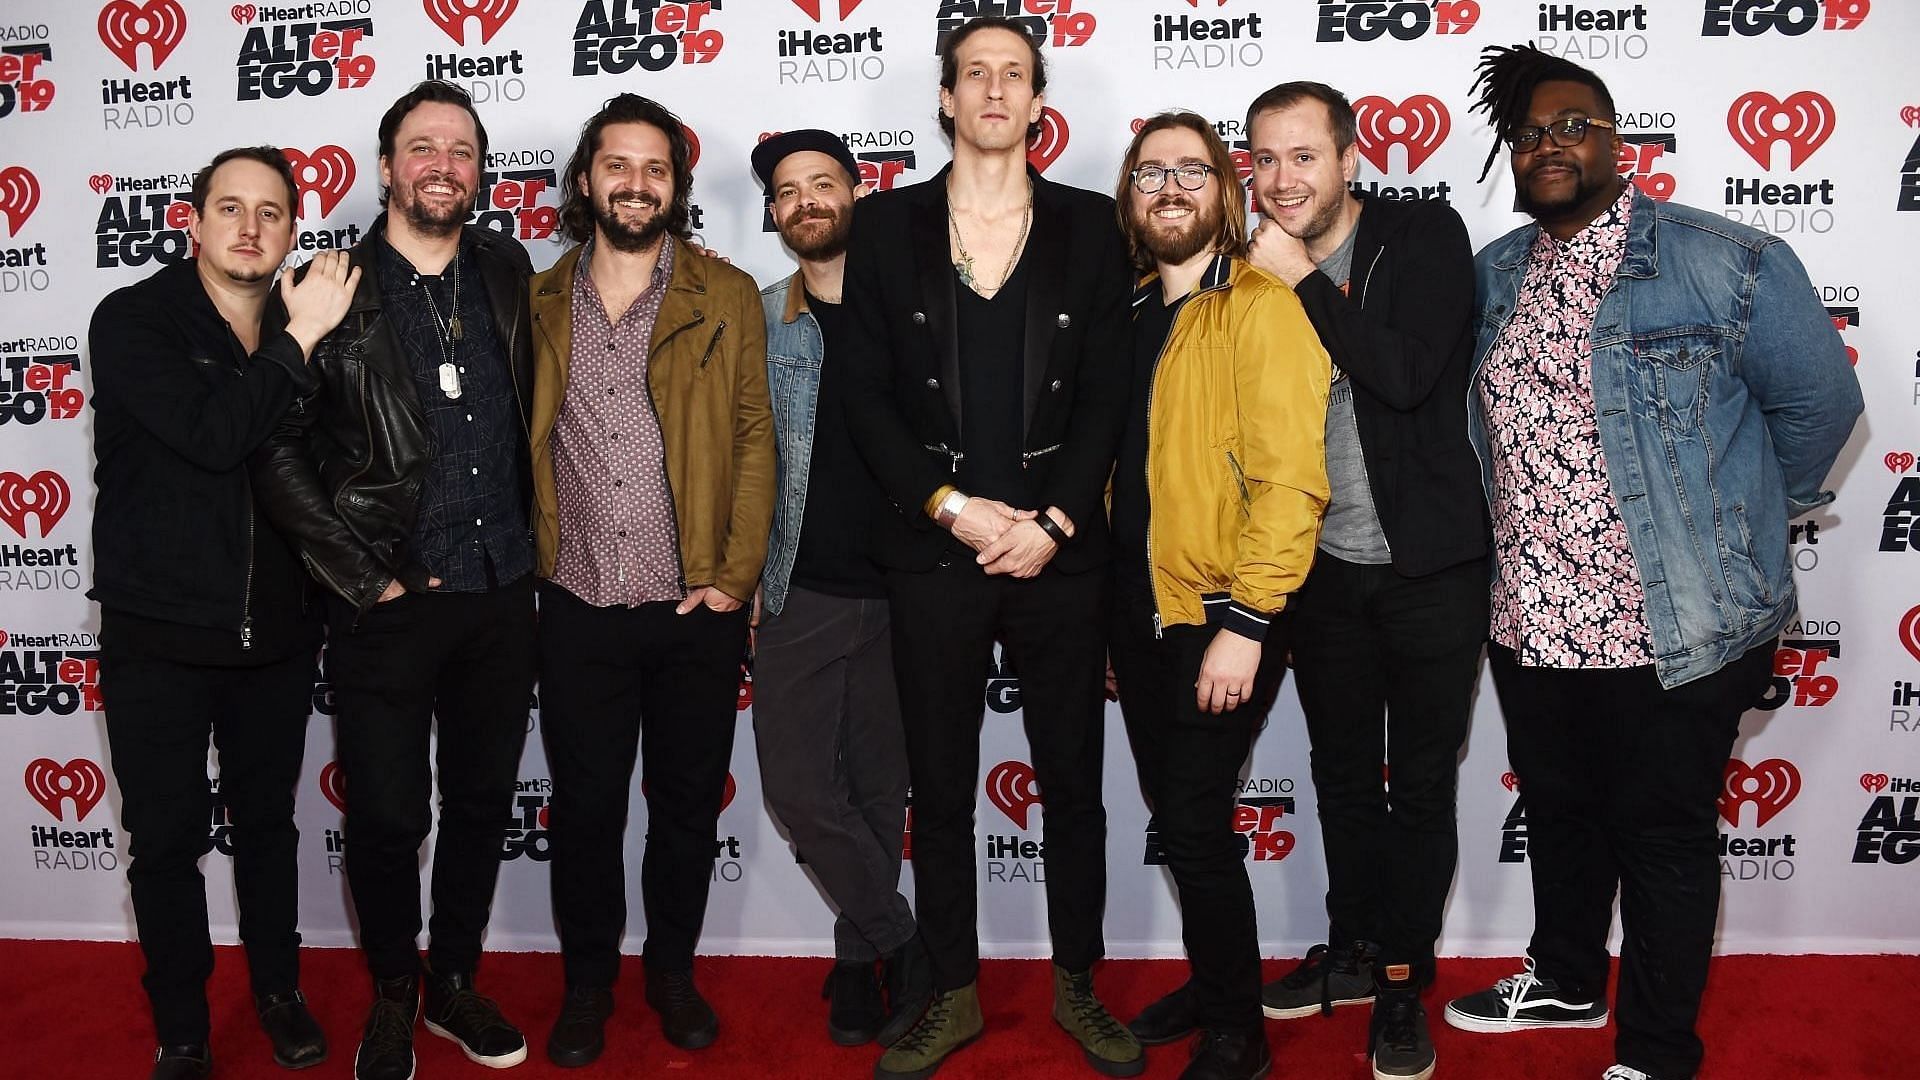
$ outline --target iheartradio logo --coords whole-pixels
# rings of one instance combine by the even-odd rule
[[[1028,161],[1038,171],[1044,173],[1058,158],[1066,147],[1070,133],[1069,126],[1063,115],[1051,107],[1043,106],[1039,129],[1028,141]]]
[[[319,217],[327,217],[344,198],[356,178],[356,167],[351,155],[342,147],[329,143],[309,153],[291,148],[281,148],[292,167],[299,194],[298,216],[304,217],[308,194],[315,194],[319,205]]]
[[[138,70],[137,59],[138,47],[143,44],[149,46],[152,66],[156,70],[162,66],[184,37],[187,20],[185,11],[177,0],[149,0],[141,5],[128,0],[112,0],[101,9],[97,22],[99,38],[107,49],[131,70]]]
[[[816,23],[822,22],[822,0],[793,0],[794,5]],[[838,18],[843,21],[858,7],[862,0],[837,0]]]
[[[27,519],[30,514],[38,518],[40,538],[45,539],[71,505],[70,489],[62,476],[51,470],[42,470],[29,477],[17,472],[0,472],[0,522],[4,522],[23,539],[31,539],[27,532]]]
[[[1813,91],[1801,91],[1779,100],[1761,90],[1741,95],[1731,106],[1727,118],[1729,132],[1735,141],[1764,169],[1769,168],[1774,143],[1785,142],[1789,147],[1789,168],[1797,170],[1832,134],[1836,125],[1835,109],[1827,98]]]
[[[1883,458],[1884,463],[1890,472],[1897,474],[1903,473],[1909,470],[1915,465],[1916,455],[1911,452],[1888,452]]]
[[[86,759],[74,759],[63,765],[49,758],[37,758],[26,766],[24,777],[27,792],[58,821],[65,821],[62,803],[71,800],[75,813],[75,822],[83,821],[104,795],[106,787],[105,773],[96,763]]]
[[[10,236],[18,235],[21,228],[34,211],[40,199],[40,187],[35,175],[22,166],[11,166],[0,170],[0,216],[5,216]]]
[[[451,39],[462,46],[467,45],[466,34],[468,19],[477,19],[480,25],[480,44],[486,45],[506,23],[518,6],[520,0],[423,0],[424,9],[429,18]]]
[[[88,180],[88,185],[96,194],[105,195],[111,191],[114,183],[114,178],[111,174],[104,173],[100,174],[92,174]]]
[[[1870,794],[1877,794],[1887,788],[1890,782],[1890,776],[1885,773],[1866,773],[1861,775],[1860,783],[1863,789]]]
[[[253,4],[238,4],[230,8],[230,15],[237,24],[244,25],[252,23],[257,15],[257,7]]]
[[[1382,96],[1365,96],[1353,102],[1357,131],[1357,144],[1360,154],[1382,173],[1388,172],[1389,149],[1396,144],[1405,149],[1408,173],[1417,171],[1443,143],[1451,129],[1450,115],[1441,101],[1432,95],[1421,94],[1412,96],[1397,104]]]
[[[1898,635],[1900,642],[1916,659],[1920,661],[1920,606],[1915,606],[1907,611],[1901,618],[1898,625]]]
[[[327,763],[320,772],[319,782],[322,793],[338,812],[344,814],[346,810],[346,779],[337,761]]]
[[[1509,771],[1502,774],[1500,780],[1503,787],[1510,792],[1517,792],[1519,788],[1519,779],[1515,773]]]
[[[986,783],[986,793],[990,801],[1021,830],[1029,828],[1030,809],[1043,801],[1032,766],[1024,762],[1011,759],[995,765],[989,772]]]
[[[1907,105],[1901,108],[1899,113],[1901,121],[1909,126],[1920,127],[1920,106]]]
[[[1755,825],[1762,828],[1797,796],[1801,787],[1800,774],[1792,762],[1775,757],[1750,766],[1737,759],[1730,759],[1725,770],[1722,790],[1717,801],[1719,813],[1732,827],[1739,827],[1740,806],[1751,803],[1755,808]]]

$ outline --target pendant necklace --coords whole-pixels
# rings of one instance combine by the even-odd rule
[[[983,297],[989,299],[1005,285],[1023,249],[1032,220],[1032,188],[1030,183],[1023,213],[1021,229],[998,281],[989,287],[974,274],[973,256],[968,251],[950,200],[947,207],[949,222],[959,258],[952,264],[962,283]]]
[[[448,400],[457,400],[462,394],[459,370],[453,359],[454,343],[463,339],[463,330],[459,313],[460,259],[457,253],[453,261],[451,309],[451,319],[442,319],[432,289],[422,282],[422,286],[436,330],[436,339],[440,346],[444,361],[437,369],[439,387]]]

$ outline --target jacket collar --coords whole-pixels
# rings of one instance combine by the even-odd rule
[[[1235,276],[1234,270],[1235,260],[1230,254],[1222,252],[1215,254],[1204,272],[1196,289],[1192,295],[1196,296],[1208,292],[1227,287]],[[1137,309],[1152,297],[1160,293],[1158,272],[1152,272],[1144,277],[1133,296],[1131,306]]]
[[[792,324],[802,312],[808,312],[807,295],[805,287],[804,277],[801,271],[796,270],[785,286],[786,293],[784,310],[782,316],[782,324]]]

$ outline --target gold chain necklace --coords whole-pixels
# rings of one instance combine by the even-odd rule
[[[965,246],[964,239],[950,200],[947,207],[949,221],[959,258],[952,264],[962,283],[984,298],[990,298],[1005,285],[1023,249],[1030,227],[1032,216],[1032,187],[1030,183],[1024,208],[1021,229],[999,280],[989,288],[975,276],[973,265],[974,259]]]

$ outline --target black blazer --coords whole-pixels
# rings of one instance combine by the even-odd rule
[[[1347,294],[1317,270],[1294,288],[1331,358],[1353,380],[1355,420],[1374,503],[1398,574],[1417,578],[1485,555],[1489,546],[1489,526],[1479,463],[1467,436],[1469,374],[1474,348],[1474,276],[1472,250],[1463,221],[1451,207],[1436,201],[1388,201],[1361,195],[1364,207],[1359,218]]]
[[[959,451],[962,408],[954,274],[949,258],[946,184],[950,166],[926,182],[864,198],[855,214],[843,291],[849,325],[844,355],[833,358],[846,377],[849,423],[856,445],[898,512],[878,517],[872,552],[880,564],[906,570],[928,570],[958,542],[925,514],[925,500],[954,477],[948,449]],[[1048,182],[1030,168],[1034,206],[1025,254],[1029,273],[1025,334],[1022,443],[1041,508],[1058,505],[1073,521],[1078,532],[1049,565],[1069,574],[1105,563],[1108,534],[1104,496],[1129,397],[1130,272],[1110,197]]]

